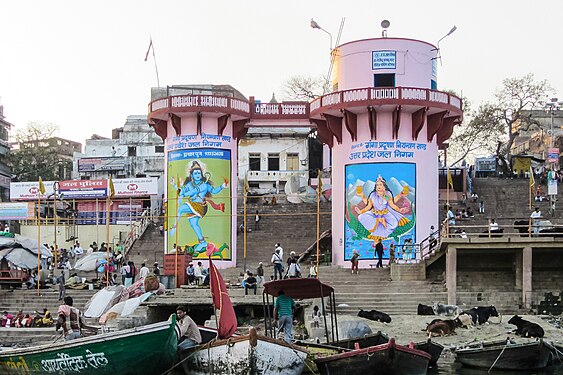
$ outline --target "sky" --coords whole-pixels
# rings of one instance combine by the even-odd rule
[[[491,98],[504,79],[533,73],[538,80],[547,79],[558,95],[563,98],[562,48],[559,44],[561,33],[560,18],[563,13],[563,0],[508,0],[438,1],[428,0],[378,1],[288,0],[274,1],[111,0],[13,0],[0,2],[0,104],[4,104],[4,117],[15,126],[11,132],[24,127],[31,121],[58,124],[58,136],[83,143],[94,134],[111,138],[111,129],[123,126],[128,115],[146,114],[151,88],[157,86],[154,60],[143,61],[152,35],[161,86],[187,84],[230,84],[247,96],[269,101],[274,91],[278,98],[283,98],[283,82],[294,75],[315,76],[326,75],[330,58],[330,37],[322,31],[309,27],[311,18],[331,34],[335,44],[342,16],[346,19],[340,43],[381,36],[381,20],[390,20],[388,36],[411,38],[435,43],[455,25],[458,29],[440,43],[442,63],[438,71],[439,90],[454,90],[469,99],[474,107]]]

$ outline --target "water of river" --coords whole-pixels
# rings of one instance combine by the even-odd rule
[[[496,371],[492,370],[489,374],[487,370],[474,369],[472,368],[463,367],[453,361],[453,358],[441,358],[437,368],[433,368],[428,371],[428,375],[496,375],[563,375],[563,366],[554,366],[543,370],[529,371]]]

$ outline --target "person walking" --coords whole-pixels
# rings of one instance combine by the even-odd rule
[[[485,214],[485,206],[484,201],[481,200],[479,204],[479,213],[483,214],[484,212]]]
[[[276,249],[272,256],[271,261],[274,267],[274,280],[277,280],[277,276],[279,272],[279,278],[283,280],[283,258],[281,257],[279,249]]]
[[[59,301],[62,301],[65,297],[65,270],[63,270],[65,269],[61,270],[61,273],[57,280],[59,284]]]
[[[288,343],[292,342],[293,332],[293,315],[296,307],[295,302],[290,296],[287,296],[283,290],[280,290],[274,304],[274,316],[278,321],[278,335],[283,329],[284,335],[284,340]]]
[[[355,250],[354,248],[352,258],[351,256],[352,269],[351,273],[354,274],[354,269],[356,270],[356,274],[358,274],[359,273],[358,268],[358,263],[359,263],[358,259],[360,256],[356,249]]]
[[[383,268],[382,260],[383,258],[384,247],[382,241],[382,239],[380,238],[375,246],[375,251],[378,258],[378,263],[376,264],[376,268]]]

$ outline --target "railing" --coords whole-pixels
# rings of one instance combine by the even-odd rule
[[[132,225],[130,232],[123,244],[124,250],[124,257],[126,257],[137,239],[141,237],[149,226],[151,222],[149,213],[151,212],[148,208],[143,211],[140,221],[135,221]]]

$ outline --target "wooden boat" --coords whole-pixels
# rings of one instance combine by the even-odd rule
[[[261,374],[284,375],[299,375],[303,371],[308,352],[303,348],[296,345],[289,344],[284,341],[264,336],[257,335],[255,329],[251,329],[248,335],[235,336],[227,339],[211,341],[180,353],[180,361],[186,375],[222,374],[241,375],[257,375]]]
[[[548,366],[553,350],[552,346],[542,340],[532,342],[516,343],[510,340],[486,342],[455,349],[456,361],[465,366],[487,369],[502,370],[534,370],[544,368]]]
[[[26,348],[7,350],[0,352],[0,374],[49,374],[68,375],[72,374],[91,375],[108,375],[141,373],[150,374],[162,374],[171,367],[175,359],[177,344],[176,323],[175,314],[166,322],[161,322],[134,328],[55,343]]]
[[[366,348],[372,346],[380,345],[388,342],[389,340],[388,336],[379,331],[377,333],[356,338],[350,339],[346,339],[333,343],[334,346],[350,349],[354,348],[355,343],[358,343],[360,348]],[[428,366],[436,366],[444,347],[440,344],[429,339],[426,341],[414,343],[414,348],[426,352],[432,356]]]
[[[431,356],[427,353],[416,349],[395,344],[395,339],[391,338],[388,343],[375,346],[347,351],[339,354],[317,358],[315,362],[321,375],[349,375],[361,373],[367,374],[390,375],[426,375]]]
[[[344,348],[330,345],[326,344],[315,343],[299,341],[295,341],[294,344],[306,349],[309,353],[305,362],[305,367],[302,374],[318,374],[319,372],[316,365],[314,361],[317,358],[335,354],[342,353],[349,350]]]

